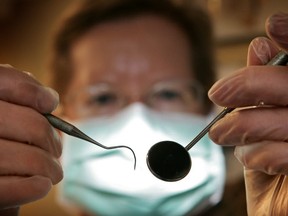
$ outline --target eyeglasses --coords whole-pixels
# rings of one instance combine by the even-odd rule
[[[142,99],[138,101],[157,111],[170,111],[185,112],[193,110],[195,107],[203,104],[204,96],[204,91],[202,87],[198,82],[182,80],[173,80],[171,81],[162,81],[154,84],[148,90],[143,92],[143,94],[138,97]],[[108,83],[100,83],[85,88],[68,93],[65,99],[65,105],[69,107],[78,116],[83,117],[85,116],[102,115],[114,113],[120,110],[130,104],[135,94],[133,92],[129,95],[125,95],[121,89],[118,89],[114,86]]]

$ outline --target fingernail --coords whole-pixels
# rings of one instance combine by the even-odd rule
[[[224,79],[225,81],[227,77],[223,78],[214,83],[214,85],[211,85],[213,86],[209,89],[208,94],[209,97],[213,97],[214,94],[219,91],[225,82]]]
[[[286,48],[288,47],[288,39],[287,41],[288,33],[288,13],[278,13],[269,17],[266,24],[267,24],[267,30],[270,36],[272,36],[278,43]]]
[[[55,110],[58,105],[60,100],[59,98],[59,94],[53,89],[49,87],[44,87],[45,91],[52,96],[53,102],[52,106],[54,111],[54,108]]]
[[[270,47],[266,39],[262,38],[257,38],[253,40],[250,45],[253,50],[253,51],[258,58],[261,62],[263,65],[267,63],[272,57],[272,55]]]
[[[9,64],[0,64],[1,67],[9,68],[13,68],[13,66]]]
[[[59,133],[56,129],[52,128],[53,130],[52,129],[53,133],[53,136],[56,141],[55,147],[55,151],[56,155],[55,155],[57,158],[61,156],[62,152],[62,148],[63,148],[61,140],[61,137]]]
[[[215,103],[215,99],[216,101],[219,94],[219,88],[222,86],[218,83],[220,82],[216,82],[210,89],[208,92],[208,96],[211,101]]]
[[[209,90],[208,92],[208,96],[211,100],[212,97],[214,97],[215,91],[216,93],[221,85],[221,83],[220,85],[221,80],[218,80],[215,84],[214,82],[214,86],[213,84],[212,86]]]
[[[234,155],[241,164],[244,165],[243,158],[244,152],[244,148],[246,147],[240,146],[236,146],[234,151]]]
[[[227,95],[229,91],[229,86],[226,82],[227,78],[224,78],[218,81],[212,86],[208,92],[208,96],[212,101],[217,103],[220,99],[220,101],[227,96]]]
[[[23,73],[24,73],[31,77],[35,79],[35,77],[32,73],[27,71],[23,71]]]

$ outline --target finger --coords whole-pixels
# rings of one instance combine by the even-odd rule
[[[288,14],[286,13],[278,13],[269,17],[266,21],[266,31],[269,36],[280,48],[285,50],[288,51]]]
[[[287,125],[288,120],[288,116],[286,114],[288,108],[252,108],[250,109],[239,110],[226,115],[224,119],[219,120],[210,130],[209,135],[212,140],[216,143],[223,145],[232,145],[237,146],[250,145],[256,142],[260,142],[262,140],[272,140],[277,142],[288,141],[287,127],[283,127],[283,125]]]
[[[279,200],[286,200],[287,194],[287,179],[282,175],[268,175],[262,172],[249,169],[244,169],[245,185],[246,189],[247,207],[248,215],[265,215],[265,213],[269,212],[269,215],[287,215],[286,211],[287,207],[283,206],[283,202],[279,202]],[[273,195],[277,194],[277,198]]]
[[[0,65],[0,100],[2,100],[20,105],[27,106],[37,110],[42,113],[52,112],[55,109],[59,102],[59,97],[57,93],[53,90],[51,88],[45,87],[39,84],[33,77],[26,73],[20,71],[10,66]]]
[[[287,84],[288,80],[288,67],[284,66],[251,66],[246,68],[241,69],[215,83],[209,91],[208,94],[209,97],[212,101],[220,106],[227,107],[237,107],[254,106],[259,104],[259,102],[264,101],[268,105],[287,106],[288,96],[286,89]]]
[[[13,176],[0,176],[0,208],[6,208],[18,206],[37,200],[46,196],[53,186],[50,180],[51,179],[41,176],[21,177]]]
[[[268,63],[279,51],[279,50],[273,42],[267,38],[263,37],[258,37],[251,41],[251,42],[248,48],[247,65],[247,66],[256,65],[264,65]]]
[[[62,169],[60,163],[57,159],[47,152],[41,149],[34,146],[29,145],[1,139],[0,140],[0,178],[3,176],[33,176],[37,175],[49,178],[53,184],[57,183],[61,180],[63,176]]]
[[[240,162],[248,169],[259,171],[265,173],[269,175],[274,175],[279,174],[288,175],[288,160],[287,156],[288,152],[288,143],[286,142],[267,141],[263,141],[258,143],[253,143],[253,145],[237,146],[235,150],[235,155]]]
[[[54,156],[58,158],[62,152],[62,146],[60,136],[56,130],[49,124],[45,117],[33,109],[13,104],[2,101],[0,101],[0,138],[5,139],[11,140],[28,144],[36,146],[50,153]]]

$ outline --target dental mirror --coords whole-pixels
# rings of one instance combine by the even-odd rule
[[[193,140],[185,147],[175,142],[171,141],[165,141],[159,142],[152,146],[148,152],[146,159],[147,164],[151,172],[158,178],[165,181],[176,181],[180,180],[186,176],[189,172],[192,165],[191,158],[188,152],[209,130],[213,126],[215,122],[224,117],[228,113],[235,109],[233,108],[224,108],[222,112],[217,115]]]
[[[184,178],[190,171],[192,165],[191,158],[188,152],[209,130],[216,122],[222,118],[228,113],[229,113],[235,109],[226,107],[192,140],[189,144],[185,147],[173,141],[165,141],[159,142],[152,146],[148,152],[146,159],[147,164],[149,169],[153,175],[162,180],[171,182],[180,180]],[[266,65],[287,65],[288,60],[288,56],[285,52],[281,51]]]

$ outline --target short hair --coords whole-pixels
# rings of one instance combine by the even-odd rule
[[[174,4],[171,1],[163,0],[86,0],[79,5],[69,16],[64,19],[59,28],[54,41],[52,53],[51,66],[50,64],[52,86],[59,92],[60,97],[64,96],[67,89],[68,84],[71,80],[73,76],[72,71],[71,64],[69,64],[69,54],[71,46],[76,40],[92,28],[102,23],[127,18],[134,18],[143,15],[154,15],[165,18],[180,27],[187,37],[191,47],[191,55],[192,69],[197,80],[202,86],[204,91],[204,103],[207,113],[210,109],[212,105],[206,93],[215,81],[214,48],[213,33],[209,15],[199,8],[194,6],[184,7]]]

